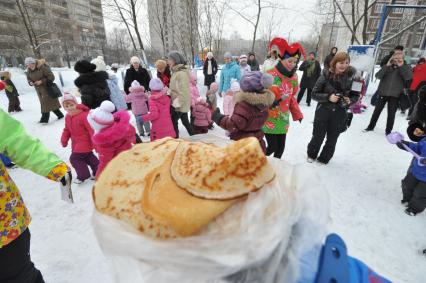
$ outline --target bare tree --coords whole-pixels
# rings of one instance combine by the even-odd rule
[[[372,1],[366,0],[333,0],[333,3],[337,9],[337,13],[351,33],[351,44],[357,43],[358,44],[366,44],[368,40],[367,30],[368,18],[369,11],[373,7],[377,0]],[[344,4],[350,5],[350,14],[345,13]],[[362,39],[360,40],[357,35],[358,30],[362,30]]]
[[[238,15],[253,27],[253,34],[251,50],[253,53],[257,36],[257,33],[262,12],[266,9],[283,9],[277,3],[267,0],[252,0],[250,1],[244,0],[243,3],[239,2],[237,3],[239,7],[238,9],[233,7],[233,4],[238,1],[233,1],[232,4],[227,3],[227,7]],[[255,6],[255,13],[247,12],[253,9]],[[243,5],[245,5],[241,8],[239,8]]]
[[[142,34],[139,25],[138,21],[140,8],[142,7],[143,1],[141,0],[106,0],[103,4],[107,11],[106,15],[111,19],[124,24],[125,25],[135,50],[139,50],[143,58],[145,64],[148,64],[146,57],[144,45],[142,39]],[[138,44],[139,49],[136,46],[136,41]]]
[[[161,41],[163,51],[161,55],[165,56],[167,51],[166,48],[166,37],[171,29],[170,19],[172,10],[172,4],[171,0],[150,0],[154,3],[153,5],[153,9],[150,10],[150,17],[152,21],[151,25],[154,31],[159,37]]]

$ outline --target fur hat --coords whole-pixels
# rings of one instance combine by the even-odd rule
[[[224,58],[227,58],[232,59],[232,53],[230,52],[225,52],[224,54]]]
[[[167,62],[164,60],[160,60],[162,59],[158,60],[155,63],[156,68],[162,70],[164,70],[167,66]]]
[[[186,60],[185,59],[178,51],[172,51],[168,53],[167,58],[168,58],[175,62],[176,66],[178,64],[186,64]]]
[[[96,65],[96,67],[95,71],[106,71],[106,64],[104,60],[103,56],[98,56],[98,57],[92,60],[91,63]]]
[[[111,63],[111,68],[114,69],[118,69],[119,68],[119,64],[117,63],[113,63],[112,65]]]
[[[212,59],[214,57],[212,52],[208,52],[206,56],[207,58]]]
[[[139,57],[135,56],[133,56],[132,58],[131,56],[130,63],[132,64],[136,63],[140,64],[140,60]]]
[[[144,92],[145,90],[144,86],[141,86],[139,82],[136,80],[134,80],[131,84],[130,88],[129,89],[130,92]]]
[[[25,65],[34,64],[36,63],[36,59],[35,59],[32,57],[29,57],[25,58],[25,62],[24,60]]]
[[[0,91],[5,89],[6,87],[6,83],[2,81],[0,81]]]
[[[218,91],[219,87],[219,86],[217,82],[213,82],[212,84],[211,82],[210,89],[210,90],[215,92]]]
[[[91,63],[86,60],[78,60],[74,66],[74,70],[79,73],[83,74],[84,73],[89,73],[95,71],[95,70],[97,67],[96,65]]]
[[[426,59],[423,57],[419,58],[419,60],[417,62],[417,64],[426,63]]]
[[[63,107],[64,102],[67,101],[72,101],[77,104],[78,104],[78,102],[75,96],[68,92],[64,92],[63,97],[61,99],[61,103]]]
[[[231,82],[231,88],[230,86],[231,91],[236,92],[240,91],[240,86],[239,82],[234,79]]]
[[[269,74],[266,73],[264,74],[259,71],[252,71],[250,72],[245,72],[243,76],[240,81],[240,88],[245,92],[253,92],[260,93],[271,86],[273,82],[273,77]]]
[[[113,112],[115,111],[115,107],[113,103],[110,101],[103,101],[99,107],[95,109],[90,111],[89,116],[88,114],[87,119],[89,123],[96,133],[103,129],[111,126],[114,122],[114,117],[112,113]]]
[[[299,43],[294,43],[290,46],[287,41],[283,38],[275,37],[277,38],[273,38],[269,44],[269,51],[276,50],[278,54],[278,56],[282,59],[286,59],[291,57],[295,57],[299,59],[302,55],[306,59],[306,55],[304,50],[301,44]]]
[[[162,81],[158,78],[152,78],[149,83],[149,88],[153,91],[162,91],[164,89],[164,85]]]

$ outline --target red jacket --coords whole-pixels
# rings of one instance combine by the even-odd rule
[[[152,91],[149,100],[149,113],[142,116],[143,121],[151,121],[152,125],[150,136],[151,136],[151,142],[165,137],[170,137],[174,138],[176,136],[171,118],[170,111],[170,97],[166,95],[164,91],[156,92],[158,91]]]
[[[68,143],[69,139],[71,139],[72,151],[74,153],[81,153],[92,152],[93,148],[92,140],[91,139],[93,135],[93,130],[87,120],[87,117],[90,109],[86,106],[82,104],[78,104],[76,108],[82,110],[82,112],[76,115],[72,116],[67,113],[65,120],[65,127],[62,134],[61,139],[62,146],[66,147]]]
[[[420,83],[424,81],[426,82],[426,63],[422,63],[424,64],[419,64],[414,67],[413,70],[413,79],[410,88],[410,90],[415,91]]]

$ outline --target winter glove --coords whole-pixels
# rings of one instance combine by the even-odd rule
[[[212,119],[216,124],[220,125],[220,123],[223,117],[225,117],[224,115],[220,113],[220,109],[218,108],[216,108],[215,113],[214,111],[212,115]]]
[[[402,140],[404,141],[399,142],[396,144],[398,148],[403,149],[401,150],[406,150],[404,146],[402,145],[404,144],[408,146],[409,144],[409,142]]]
[[[60,182],[61,195],[61,199],[67,202],[71,203],[75,202],[73,201],[73,197],[71,187],[72,176],[71,171],[68,171],[65,176],[64,176],[59,180]]]
[[[303,123],[302,122],[303,119],[299,119],[299,121],[298,119],[299,123]]]

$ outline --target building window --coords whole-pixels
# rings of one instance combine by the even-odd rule
[[[380,20],[379,22],[379,19],[370,19],[370,24],[369,26],[371,30],[376,30],[378,28]]]
[[[374,6],[374,13],[380,14],[381,13],[384,6],[384,4],[382,3],[376,3]]]
[[[423,20],[420,24],[420,29],[425,29],[426,25],[426,20]]]
[[[66,0],[50,0],[50,1],[52,4],[66,8],[67,7],[67,3]]]
[[[415,38],[415,40],[414,44],[420,46],[421,41],[422,37],[421,35],[417,35]]]
[[[395,8],[392,10],[393,14],[402,14],[404,10],[403,8]]]

